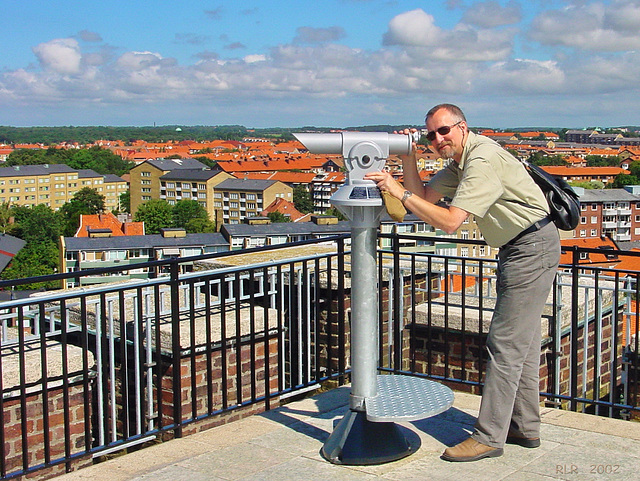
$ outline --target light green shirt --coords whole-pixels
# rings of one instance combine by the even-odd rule
[[[495,141],[469,131],[460,164],[453,162],[434,176],[429,185],[442,195],[452,199],[451,205],[473,214],[485,240],[491,247],[501,247],[535,222],[545,217],[549,212],[548,204],[542,192],[532,179],[521,163]]]

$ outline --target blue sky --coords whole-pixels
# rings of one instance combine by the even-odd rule
[[[439,102],[454,102],[464,109],[472,126],[500,127],[571,127],[640,125],[640,0],[538,0],[476,1],[462,0],[408,1],[399,0],[193,1],[180,2],[137,0],[81,1],[1,0],[4,21],[0,34],[0,125],[26,126],[49,125],[211,125],[240,124],[249,127],[349,126],[381,124],[422,124],[425,111]]]

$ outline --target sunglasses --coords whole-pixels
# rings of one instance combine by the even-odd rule
[[[434,141],[436,137],[436,133],[442,136],[449,134],[452,128],[460,124],[463,121],[459,121],[454,124],[449,126],[443,126],[439,128],[434,131],[429,131],[426,135],[426,137],[429,142],[433,142]]]

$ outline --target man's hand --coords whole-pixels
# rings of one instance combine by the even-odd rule
[[[367,173],[364,177],[365,180],[370,180],[376,182],[378,188],[383,192],[388,192],[394,197],[401,199],[404,194],[405,188],[393,178],[389,172],[382,172],[379,171]]]

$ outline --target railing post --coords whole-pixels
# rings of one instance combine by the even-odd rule
[[[576,246],[572,246],[572,270],[571,301],[571,329],[570,352],[570,411],[577,411],[577,400],[578,388],[577,384],[578,372],[578,317],[579,307],[578,303],[579,287],[579,251]]]
[[[345,298],[345,245],[344,238],[340,238],[337,245],[338,263],[338,294],[337,298],[338,332],[338,368],[340,384],[345,383],[346,359],[346,351],[345,347],[346,339],[346,335],[345,331],[346,327],[344,302]]]
[[[173,391],[173,406],[174,428],[174,434],[176,438],[182,437],[182,418],[181,389],[182,385],[181,380],[181,352],[180,329],[180,314],[179,291],[179,265],[177,259],[172,259],[169,265],[170,271],[170,285],[171,321],[172,327],[171,331],[172,339],[172,367],[173,377],[172,381]]]
[[[393,317],[388,321],[392,323],[393,340],[389,339],[390,342],[393,342],[393,362],[392,366],[395,371],[402,371],[402,339],[400,326],[402,313],[401,310],[401,297],[403,294],[403,279],[401,278],[400,261],[400,244],[399,237],[396,233],[392,240],[393,248],[393,278],[390,280],[393,286],[393,297],[392,301],[393,309]]]

